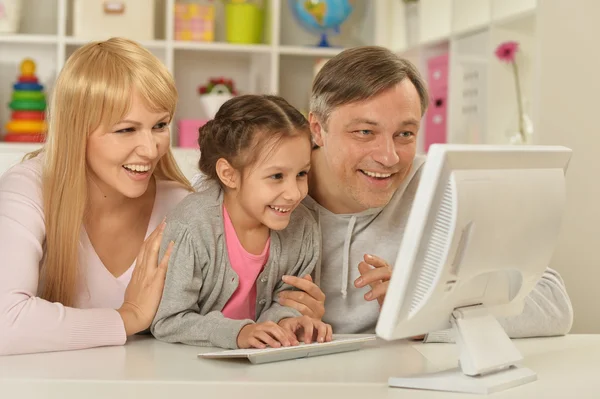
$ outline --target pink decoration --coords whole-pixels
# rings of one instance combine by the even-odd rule
[[[516,54],[519,48],[519,43],[512,41],[508,41],[510,42],[505,42],[500,44],[497,48],[495,52],[496,56],[502,61],[509,63],[514,62]]]
[[[205,124],[209,120],[199,119],[181,119],[178,124],[178,146],[185,148],[198,148],[199,128]]]
[[[447,108],[448,86],[448,77],[449,63],[448,54],[446,53],[439,56],[427,59],[428,81],[430,96],[430,103],[425,116],[425,151],[428,151],[431,144],[447,142]]]
[[[517,103],[518,115],[519,131],[522,141],[526,143],[526,134],[524,126],[523,113],[523,108],[519,75],[516,59],[516,54],[519,48],[519,44],[514,41],[508,41],[500,44],[496,49],[495,53],[499,60],[511,64],[515,82],[515,87]]]

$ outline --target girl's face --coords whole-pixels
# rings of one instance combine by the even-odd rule
[[[97,186],[104,196],[135,198],[142,196],[147,190],[152,175],[160,158],[166,153],[170,145],[169,114],[165,112],[154,112],[147,109],[139,95],[134,92],[129,113],[116,125],[109,127],[102,126],[91,133],[88,139],[86,158],[91,180]]]
[[[246,220],[246,225],[261,224],[273,230],[282,230],[289,224],[291,212],[297,207],[307,194],[308,190],[308,172],[310,168],[311,152],[311,146],[310,139],[304,135],[298,135],[293,137],[283,138],[275,147],[267,146],[262,151],[255,164],[246,168],[242,176],[240,185],[236,197]]]

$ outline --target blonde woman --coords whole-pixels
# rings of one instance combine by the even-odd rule
[[[170,150],[169,123],[175,111],[177,95],[172,77],[158,59],[135,43],[124,39],[113,38],[107,41],[91,43],[80,48],[68,59],[57,80],[50,109],[48,137],[43,149],[8,171],[0,179],[0,355],[67,350],[124,344],[128,336],[147,329],[152,321],[161,298],[170,250],[159,261],[158,254],[166,214],[193,189],[178,168]]]

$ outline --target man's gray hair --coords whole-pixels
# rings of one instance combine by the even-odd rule
[[[325,63],[315,78],[313,83],[310,101],[310,111],[316,115],[320,122],[326,125],[331,112],[338,106],[371,98],[386,90],[391,88],[407,78],[414,84],[420,98],[422,116],[425,112],[429,102],[429,97],[426,84],[416,67],[409,61],[398,56],[388,49],[377,46],[363,46],[346,49]]]

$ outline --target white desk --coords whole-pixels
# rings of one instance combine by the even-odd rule
[[[262,365],[252,365],[244,361],[197,359],[196,354],[202,349],[188,346],[162,343],[150,338],[136,338],[123,347],[111,347],[69,352],[0,357],[0,397],[25,399],[32,398],[145,398],[248,399],[252,398],[311,399],[324,397],[350,399],[403,398],[473,398],[477,396],[438,392],[415,391],[387,387],[387,377],[393,375],[397,376],[426,371],[433,371],[456,366],[456,350],[454,345],[378,341],[359,351]],[[600,335],[573,335],[557,338],[517,340],[517,345],[526,357],[524,364],[538,372],[538,381],[489,396],[495,398],[600,398]]]

